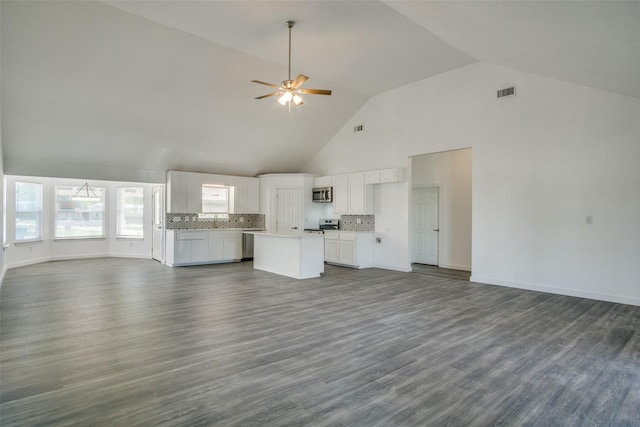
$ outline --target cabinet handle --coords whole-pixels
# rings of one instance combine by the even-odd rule
[[[434,229],[432,230],[438,232],[441,230],[439,229]]]
[[[299,227],[295,226],[291,228],[294,230],[297,230],[298,228]]]

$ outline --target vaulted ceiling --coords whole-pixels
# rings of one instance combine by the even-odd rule
[[[120,180],[160,181],[168,169],[251,175],[262,172],[300,172],[308,162],[371,96],[478,61],[485,61],[640,98],[640,1],[619,2],[343,1],[172,1],[42,2],[4,1],[0,3],[2,56],[2,140],[6,173]],[[294,20],[291,73],[310,76],[304,87],[333,89],[333,96],[305,96],[305,105],[289,112],[272,98],[253,100],[271,89],[249,82],[256,79],[278,84],[287,77],[287,20]]]

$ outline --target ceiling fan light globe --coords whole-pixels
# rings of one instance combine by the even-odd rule
[[[279,98],[279,102],[283,105],[287,104],[286,103],[291,101],[293,97],[291,93],[292,92],[287,91]]]
[[[299,104],[303,101],[301,97],[296,94],[292,98],[296,106],[297,105],[301,105]]]

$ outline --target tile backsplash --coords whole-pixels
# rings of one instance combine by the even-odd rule
[[[236,229],[240,228],[251,229],[265,229],[265,215],[261,214],[229,214],[229,219],[201,220],[198,219],[198,214],[190,213],[166,213],[166,229]]]
[[[341,215],[340,220],[340,229],[347,231],[372,232],[376,231],[375,230],[375,215]]]

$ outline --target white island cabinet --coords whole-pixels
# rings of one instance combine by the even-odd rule
[[[254,237],[254,252],[253,264],[254,268],[298,279],[317,278],[324,272],[324,238],[322,234],[296,233],[256,232],[250,232]]]

